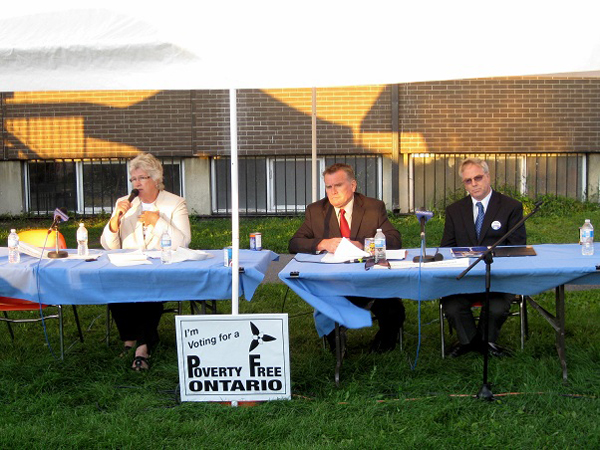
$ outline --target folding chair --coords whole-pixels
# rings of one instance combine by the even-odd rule
[[[513,311],[509,313],[509,317],[520,316],[520,339],[521,349],[524,349],[524,344],[528,334],[527,303],[527,297],[522,295],[516,295],[512,301],[512,304],[518,305],[518,311]],[[445,358],[445,321],[444,323],[445,316],[443,309],[442,302],[439,300],[439,316],[440,326],[441,348],[441,354],[442,358]],[[472,305],[472,308],[481,308],[483,304],[477,302]],[[449,331],[452,331],[451,326]]]
[[[62,305],[51,305],[41,304],[21,299],[6,297],[0,297],[0,311],[4,312],[0,320],[6,323],[12,340],[14,341],[15,336],[11,324],[14,323],[30,323],[44,321],[50,319],[59,319],[60,355],[64,361],[64,341],[63,318],[63,309]],[[47,248],[55,248],[56,245],[55,240],[56,233],[53,232],[48,235],[47,229],[35,229],[18,233],[20,241],[39,247],[43,247],[45,242]],[[40,317],[33,317],[17,319],[9,318],[7,311],[28,311],[37,313]],[[83,336],[77,312],[76,306],[73,304],[73,311],[79,335],[80,341],[83,342]],[[67,249],[64,237],[59,231],[58,236],[59,243],[58,244],[59,249]],[[43,314],[49,308],[57,308],[57,314]]]

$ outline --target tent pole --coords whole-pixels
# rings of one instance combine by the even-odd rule
[[[311,160],[312,166],[312,202],[316,202],[318,199],[318,191],[317,156],[317,119],[316,100],[317,102],[316,93],[316,87],[312,87],[312,156]]]
[[[239,315],[239,200],[238,177],[238,153],[237,130],[237,96],[236,89],[230,89],[230,130],[231,152],[231,203],[232,225],[232,315]]]

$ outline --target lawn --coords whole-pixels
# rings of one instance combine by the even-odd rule
[[[161,342],[152,357],[152,368],[148,374],[130,371],[130,361],[119,357],[120,347],[113,327],[110,346],[105,345],[105,306],[79,307],[86,342],[78,342],[70,308],[66,312],[67,353],[64,361],[55,359],[45,344],[40,325],[17,326],[14,343],[0,323],[0,447],[7,448],[292,448],[597,448],[600,444],[600,432],[597,427],[600,411],[600,290],[567,291],[567,357],[570,381],[563,385],[551,327],[530,308],[530,335],[523,351],[519,350],[518,319],[509,319],[502,331],[501,343],[516,350],[514,357],[490,360],[489,377],[497,401],[490,403],[472,398],[482,384],[482,358],[472,354],[454,360],[440,359],[436,302],[423,302],[421,343],[417,359],[418,336],[417,302],[406,301],[407,317],[403,348],[380,356],[367,352],[374,328],[348,331],[349,353],[343,365],[340,387],[333,383],[334,357],[324,349],[312,323],[311,307],[290,291],[284,304],[286,289],[283,284],[262,284],[251,302],[240,301],[240,313],[288,312],[293,400],[262,403],[248,408],[209,403],[180,403],[173,314],[164,314],[160,325]],[[577,229],[586,217],[599,224],[600,214],[594,204],[559,207],[533,218],[528,225],[529,243],[577,241]],[[284,254],[289,237],[300,223],[300,218],[241,219],[241,236],[245,239],[250,231],[263,231],[263,246]],[[231,242],[229,219],[193,219],[193,248],[219,248]],[[392,218],[403,235],[406,247],[418,246],[418,225],[413,217]],[[428,223],[430,247],[441,238],[443,218],[438,216]],[[20,229],[38,225],[25,218],[7,218],[1,222],[3,230],[10,224]],[[86,219],[94,247],[104,222],[98,219]],[[69,244],[73,247],[76,224],[73,220],[62,228]],[[553,292],[535,297],[545,308],[553,310]],[[57,346],[57,323],[47,322],[49,342]],[[219,314],[230,312],[230,301],[219,302]]]

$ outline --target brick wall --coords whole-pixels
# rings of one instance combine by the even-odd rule
[[[191,104],[189,91],[94,91],[90,92],[50,92],[5,94],[3,112],[5,156],[9,159],[64,158],[130,156],[142,151],[148,151],[161,156],[192,156]]]
[[[512,78],[406,84],[400,86],[400,128],[403,138],[401,152],[474,152],[479,153],[506,152],[595,152],[599,150],[600,124],[600,79],[516,79]]]
[[[4,126],[3,159],[106,157],[133,155],[140,151],[149,151],[160,156],[229,155],[229,92],[222,90],[209,91],[124,91],[3,93],[2,118]],[[599,148],[600,122],[600,79],[562,79],[515,78],[399,84],[400,152],[595,152]],[[317,143],[320,154],[392,154],[391,86],[317,88]],[[238,146],[240,155],[280,155],[311,154],[311,89],[306,89],[238,90]]]
[[[310,154],[312,150],[312,89],[277,89],[273,90],[241,90],[237,92],[238,116],[238,151],[240,155],[297,155]],[[390,152],[391,134],[385,135],[378,131],[376,135],[360,130],[366,115],[371,114],[371,119],[381,127],[391,129],[390,104],[389,92],[380,86],[364,86],[343,88],[317,89],[317,145],[321,154],[344,153],[351,154]],[[195,153],[202,155],[229,155],[229,91],[193,91],[193,104]],[[380,105],[377,109],[372,109],[375,101]]]

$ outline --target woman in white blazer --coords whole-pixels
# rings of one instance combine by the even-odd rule
[[[187,247],[191,239],[190,223],[185,199],[164,190],[162,165],[159,160],[150,154],[146,153],[139,155],[130,162],[130,180],[134,189],[138,190],[138,196],[129,201],[128,195],[118,199],[111,218],[105,227],[100,240],[104,249],[126,249],[159,250],[162,233],[167,229],[172,241],[172,248]],[[138,371],[148,370],[150,351],[158,341],[158,327],[163,308],[162,302],[145,302],[141,303],[111,303],[110,307],[124,346],[123,355],[136,346],[132,369]]]

